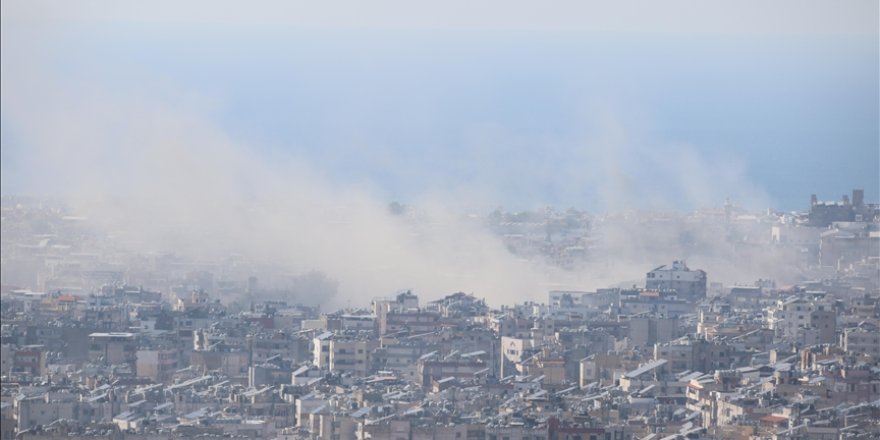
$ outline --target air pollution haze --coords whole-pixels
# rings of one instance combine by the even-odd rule
[[[642,232],[641,225],[622,223],[608,227],[603,261],[571,273],[511,255],[484,224],[465,215],[491,198],[491,193],[475,196],[463,187],[457,193],[429,194],[412,202],[422,213],[418,222],[392,215],[387,208],[388,202],[367,185],[336,185],[303,159],[289,156],[265,160],[254,155],[252,147],[235,142],[207,117],[201,104],[189,102],[166,103],[147,94],[115,95],[91,88],[57,91],[57,84],[39,83],[53,92],[51,105],[41,106],[26,90],[18,89],[22,100],[11,105],[21,134],[29,146],[26,161],[36,188],[46,181],[58,186],[71,212],[89,217],[95,226],[113,234],[127,250],[147,253],[172,252],[209,261],[220,261],[231,255],[286,268],[292,273],[319,270],[340,281],[336,304],[357,303],[407,287],[431,298],[457,291],[473,292],[493,303],[542,299],[550,287],[593,288],[636,279],[655,263],[686,257],[715,275],[731,266],[723,236],[698,236],[695,248],[684,252],[678,238],[689,226],[673,222],[660,234]],[[601,163],[611,176],[606,184],[572,176],[572,184],[594,184],[613,209],[663,201],[659,194],[641,195],[626,182],[626,162],[632,160],[617,127],[610,127],[606,138],[583,145],[584,160]],[[697,204],[717,199],[718,194],[705,194],[720,185],[712,181],[711,165],[695,151],[675,146],[686,159],[655,168],[657,178],[678,179],[681,190]],[[752,187],[735,168],[717,169],[721,185]],[[753,200],[767,199],[756,189]],[[750,268],[767,267],[764,260]],[[761,276],[774,276],[773,269]]]
[[[120,62],[107,68],[91,59],[77,63],[72,75],[63,70],[76,55],[102,56],[77,48],[65,59],[62,29],[42,34],[37,30],[4,29],[2,85],[4,150],[4,185],[29,194],[62,196],[70,212],[88,217],[92,226],[114,236],[120,247],[139,253],[173,252],[206,261],[221,261],[234,255],[295,274],[320,271],[339,282],[336,296],[321,299],[330,306],[366,303],[370,298],[409,288],[430,299],[458,291],[471,292],[495,304],[544,299],[549,288],[591,289],[639,281],[651,267],[680,259],[708,272],[712,281],[749,282],[761,277],[790,282],[798,277],[779,255],[745,256],[732,250],[725,231],[687,221],[684,210],[721,205],[727,198],[756,211],[778,203],[771,191],[751,177],[752,158],[730,149],[704,148],[698,139],[656,137],[658,118],[632,100],[580,94],[575,87],[565,130],[522,130],[517,124],[537,124],[529,114],[511,116],[510,121],[476,114],[472,124],[432,127],[432,117],[444,122],[449,114],[427,110],[397,95],[389,97],[392,117],[414,113],[416,129],[401,129],[416,139],[423,123],[426,148],[405,152],[417,165],[402,164],[396,149],[359,130],[375,122],[370,105],[352,109],[339,100],[338,117],[321,119],[321,125],[300,137],[269,140],[230,128],[229,117],[248,117],[228,110],[235,99],[211,92],[210,73],[205,87],[194,87],[191,79],[142,71]],[[481,218],[499,204],[531,209],[561,202],[577,206],[579,200],[599,218],[622,219],[597,223],[603,255],[569,271],[513,255]],[[637,209],[670,212],[662,229],[626,219],[626,213]],[[346,146],[323,151],[320,142],[307,148],[302,146],[324,133]],[[387,204],[397,200],[407,203],[418,215],[392,215]],[[460,136],[428,141],[435,131],[460,130]],[[504,106],[517,104],[519,94],[534,84],[523,83]],[[265,84],[251,84],[260,96],[266,97]],[[356,90],[369,90],[372,84],[366,79]],[[186,60],[171,56],[169,61],[186,65]],[[492,79],[474,79],[476,88]],[[344,75],[333,68],[320,74]],[[398,87],[378,82],[380,90]],[[329,89],[328,97],[346,92]],[[364,99],[383,100],[366,92]]]
[[[233,1],[229,0],[0,0],[0,183],[0,420],[0,438],[228,439],[702,439],[880,438],[880,74],[879,0],[775,0],[624,2],[609,0],[442,0]]]

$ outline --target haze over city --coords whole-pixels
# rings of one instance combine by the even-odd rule
[[[0,182],[2,193],[3,360],[3,415],[9,433],[34,439],[108,431],[126,438],[237,434],[270,438],[444,438],[462,433],[482,438],[543,440],[596,434],[612,438],[845,438],[850,432],[877,433],[878,356],[872,349],[880,312],[880,7],[876,1],[743,1],[723,4],[683,0],[659,3],[450,1],[419,5],[406,2],[116,2],[3,1],[0,31]],[[58,382],[70,417],[31,416],[37,398],[51,402]],[[787,387],[783,365],[811,386],[828,383],[825,395]],[[499,410],[497,414],[455,403],[455,389]],[[96,409],[105,383],[127,399]],[[428,430],[435,417],[442,426],[495,426],[474,431]],[[274,338],[287,341],[256,356],[255,344]],[[370,405],[352,396],[357,389],[381,392]],[[257,393],[279,409],[274,420],[255,401]],[[690,349],[686,366],[669,357]],[[687,386],[709,390],[686,397]],[[140,386],[164,392],[148,398]]]

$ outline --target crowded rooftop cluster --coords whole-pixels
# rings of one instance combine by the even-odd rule
[[[281,0],[250,2],[223,0],[0,0],[0,440],[165,440],[192,439],[331,440],[880,440],[880,0],[779,0],[618,2],[606,0],[527,1]]]
[[[687,260],[663,260],[641,268],[641,277],[593,289],[550,287],[526,301],[489,302],[478,292],[452,292],[432,297],[410,289],[370,298],[349,298],[345,307],[328,307],[330,296],[341,297],[333,280],[319,273],[293,274],[236,257],[208,262],[172,254],[138,253],[119,247],[109,235],[87,226],[89,221],[43,200],[4,197],[2,217],[2,439],[96,438],[113,439],[231,438],[304,439],[656,440],[721,438],[747,440],[875,438],[880,436],[880,227],[877,205],[865,204],[860,191],[838,203],[812,201],[809,212],[748,214],[731,205],[681,216],[685,223],[718,231],[737,258],[773,251],[792,269],[793,280],[758,278],[729,282]],[[549,210],[542,212],[488,214],[483,220],[519,258],[548,261],[570,272],[584,269],[580,262],[599,261],[609,248],[601,241],[615,223],[640,221],[648,228],[658,228],[666,214],[636,213],[601,216]],[[407,215],[408,207],[396,206],[394,215]]]

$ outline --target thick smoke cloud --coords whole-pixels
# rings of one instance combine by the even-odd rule
[[[50,106],[27,103],[30,93],[22,93],[13,113],[24,140],[28,143],[27,169],[36,181],[49,180],[62,184],[70,206],[119,238],[121,247],[140,252],[171,251],[209,261],[222,261],[225,256],[238,255],[297,273],[319,270],[340,281],[337,303],[365,304],[370,298],[408,287],[430,298],[461,290],[475,293],[493,303],[543,299],[550,288],[595,288],[638,279],[649,267],[676,258],[695,256],[692,266],[731,271],[723,234],[694,237],[693,249],[683,247],[681,236],[690,226],[671,222],[666,229],[648,229],[636,222],[610,218],[602,227],[604,249],[594,262],[576,272],[564,272],[539,263],[520,260],[506,250],[498,239],[479,221],[464,215],[474,202],[451,202],[468,198],[466,194],[430,194],[415,203],[421,214],[417,220],[392,215],[383,200],[368,188],[335,185],[300,159],[274,157],[272,163],[256,156],[250,147],[236,143],[201,113],[205,110],[189,102],[165,102],[143,94],[109,95],[89,88],[87,95],[56,88]],[[702,203],[718,195],[702,195],[714,186],[699,170],[708,165],[694,152],[685,152],[686,161],[658,169],[658,178],[681,179],[680,187],[694,192],[688,196]],[[592,159],[603,162],[611,174],[625,175],[626,145],[597,142]],[[661,195],[643,194],[623,183],[611,181],[604,188],[611,206],[617,202],[631,206],[642,201],[662,200]],[[612,152],[614,158],[602,158],[601,151]],[[739,183],[737,175],[721,176]],[[727,263],[706,267],[717,260]]]
[[[380,191],[365,185],[343,184],[323,174],[321,168],[294,154],[273,153],[236,141],[212,116],[222,103],[152,78],[105,83],[81,77],[68,78],[39,57],[38,44],[18,45],[5,38],[2,80],[3,121],[13,128],[19,148],[7,155],[15,164],[13,172],[17,187],[31,188],[33,193],[62,194],[74,212],[89,217],[100,230],[114,233],[120,248],[141,252],[173,252],[207,261],[221,261],[235,255],[296,274],[319,270],[340,282],[332,305],[364,305],[370,298],[409,288],[430,299],[456,291],[472,292],[494,304],[543,299],[550,288],[589,289],[638,280],[653,266],[674,259],[693,257],[690,266],[703,268],[726,281],[750,281],[784,266],[776,260],[747,265],[731,260],[722,231],[698,232],[691,245],[680,237],[692,233],[690,225],[676,221],[657,231],[634,222],[609,220],[602,225],[603,251],[579,271],[567,272],[510,254],[499,239],[467,212],[485,213],[494,206],[492,186],[453,185],[416,196],[412,202],[420,214],[416,219],[392,215]],[[664,210],[683,196],[693,205],[717,204],[733,191],[751,206],[766,206],[769,198],[751,182],[735,157],[706,157],[688,145],[657,145],[639,136],[639,130],[624,124],[618,113],[601,110],[584,115],[585,134],[578,140],[549,141],[530,148],[573,152],[578,160],[567,163],[549,162],[522,169],[573,188],[594,187],[607,211],[618,212],[636,206]],[[501,130],[478,139],[488,158],[505,152],[499,148],[514,136]],[[481,182],[497,180],[487,164]],[[36,38],[22,30],[15,38]]]
[[[321,270],[340,281],[341,296],[361,305],[374,296],[386,295],[402,288],[413,288],[429,297],[465,289],[497,301],[526,298],[541,291],[538,274],[524,263],[512,258],[488,231],[458,220],[454,211],[427,206],[431,221],[414,227],[403,223],[387,211],[387,202],[376,198],[368,189],[336,186],[296,158],[276,158],[272,163],[256,157],[249,147],[235,143],[201,114],[198,105],[184,102],[165,102],[143,94],[112,95],[96,89],[82,91],[60,87],[55,83],[40,83],[39,89],[28,89],[24,79],[4,99],[22,141],[28,145],[27,156],[19,158],[36,188],[48,180],[63,191],[71,208],[123,240],[120,246],[142,252],[174,251],[189,256],[218,261],[232,254],[290,269],[291,273]],[[51,100],[33,99],[48,86]]]

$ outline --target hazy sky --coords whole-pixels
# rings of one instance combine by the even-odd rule
[[[319,269],[340,282],[338,301],[365,299],[410,287],[430,298],[463,289],[498,303],[545,298],[548,286],[589,289],[641,278],[649,268],[680,258],[710,273],[711,281],[740,282],[781,277],[792,264],[773,256],[730,261],[723,235],[709,230],[696,235],[673,224],[661,232],[622,224],[604,231],[602,261],[572,273],[525,262],[508,252],[495,235],[461,211],[528,208],[549,204],[599,211],[633,208],[689,208],[720,205],[726,197],[754,208],[807,209],[810,193],[835,200],[855,187],[865,188],[867,200],[878,200],[880,156],[878,145],[878,1],[710,1],[600,2],[467,1],[245,2],[219,1],[1,1],[2,6],[0,85],[2,193],[65,194],[73,209],[138,252],[174,251],[215,262],[234,254],[277,265],[294,274]],[[414,223],[390,215],[385,207],[392,199],[413,204],[426,214]],[[695,248],[681,246],[681,235],[703,237]]]
[[[290,160],[334,186],[367,188],[381,199],[409,201],[470,191],[486,206],[530,207],[546,203],[597,210],[643,204],[684,208],[720,204],[725,197],[759,208],[806,209],[810,192],[830,200],[861,186],[869,200],[877,200],[880,175],[878,88],[878,1],[602,2],[450,1],[436,2],[191,2],[3,1],[2,9],[2,193],[56,193],[77,190],[124,192],[146,181],[140,152],[126,124],[164,117],[211,126],[253,158],[270,166]]]

